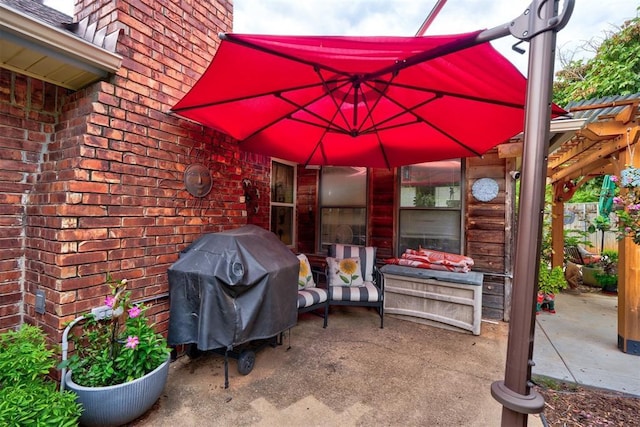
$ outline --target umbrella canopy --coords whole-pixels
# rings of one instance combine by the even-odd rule
[[[487,42],[475,42],[479,32],[454,35],[419,37],[274,36],[268,35],[222,34],[222,42],[209,67],[193,87],[172,109],[175,113],[226,133],[239,140],[242,149],[304,164],[346,166],[389,167],[453,158],[480,155],[523,130],[526,83],[525,77]],[[556,107],[555,114],[564,112]]]

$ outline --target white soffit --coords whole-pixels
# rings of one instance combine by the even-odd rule
[[[121,56],[88,42],[65,30],[56,28],[23,13],[0,2],[0,67],[36,78],[73,90],[77,90],[91,83],[106,77],[110,73],[114,73],[120,68],[122,60]]]

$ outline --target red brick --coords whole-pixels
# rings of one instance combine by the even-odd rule
[[[57,206],[55,210],[57,215],[68,216],[106,216],[107,212],[107,209],[101,206],[72,205],[66,205],[62,206]]]
[[[58,281],[57,290],[62,291],[70,291],[85,288],[97,286],[105,283],[105,276],[98,274],[92,276],[76,277],[68,279]]]
[[[98,240],[79,242],[78,247],[78,252],[87,252],[107,250],[118,249],[121,247],[119,240],[109,239],[111,240]]]
[[[107,171],[109,168],[109,162],[103,160],[93,159],[84,159],[80,161],[79,166],[80,168],[93,170],[98,171]]]
[[[109,260],[120,260],[128,258],[139,257],[144,255],[144,249],[140,248],[131,248],[127,249],[114,250],[109,252]]]
[[[109,184],[106,183],[96,182],[73,181],[68,183],[68,191],[91,193],[109,193]]]
[[[106,239],[108,235],[108,228],[83,228],[81,229],[76,229],[60,230],[56,232],[57,239],[63,242],[69,242],[82,241],[93,240]]]
[[[98,262],[107,260],[107,252],[87,252],[89,253],[71,254],[64,254],[56,256],[56,265],[63,266],[78,265]],[[62,290],[68,290],[66,289],[59,289]]]

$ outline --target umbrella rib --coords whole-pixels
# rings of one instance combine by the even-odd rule
[[[252,99],[273,95],[276,96],[284,92],[291,92],[316,87],[320,85],[320,83],[313,83],[310,84],[264,92],[260,93],[217,101],[210,102],[172,109],[172,112],[177,113],[190,110],[209,107],[219,105]],[[314,102],[321,97],[311,101]]]
[[[342,98],[341,103],[338,103],[334,94],[338,90],[350,83],[352,83],[351,79],[347,80],[344,84],[338,85],[333,89],[329,88],[329,81],[325,80],[323,76],[317,67],[315,70],[325,90],[331,99],[335,106],[337,111],[342,117],[345,123],[348,123],[348,121],[342,110],[341,106],[344,104],[349,94],[349,90],[345,92]],[[335,118],[335,114],[331,121],[326,123],[330,126],[332,125]],[[345,130],[345,134],[349,131]],[[355,88],[353,89],[357,92]]]
[[[423,119],[423,121],[429,125],[437,131],[449,138],[454,142],[460,146],[479,157],[481,156],[481,154],[475,150],[465,144],[439,127],[428,121]]]
[[[378,100],[378,103],[382,97],[382,96],[386,97],[388,100],[395,104],[403,110],[399,113],[393,115],[381,121],[375,125],[374,123],[373,127],[377,127],[378,130],[384,130],[409,125],[419,121],[423,120],[421,117],[413,113],[414,110],[427,104],[441,97],[437,94],[433,94],[434,97],[426,100],[415,105],[411,107],[407,107],[401,104],[393,98],[385,94],[385,92],[378,89],[374,87],[371,88],[381,94]],[[410,113],[416,118],[416,122],[408,122],[383,128],[380,128],[380,126],[401,116],[406,113]],[[367,131],[363,131],[363,133],[367,133],[370,131],[368,129]],[[375,106],[370,110],[369,116],[371,112]]]
[[[443,96],[447,96],[481,102],[491,104],[520,109],[524,108],[524,104],[513,103],[490,98],[468,95],[425,87],[421,87],[405,84],[391,83],[391,86],[400,88],[432,93]]]
[[[435,97],[425,102],[421,103],[409,108],[403,105],[392,97],[385,96],[389,101],[395,104],[401,108],[405,110],[405,112],[410,113],[416,117],[416,120],[421,121],[426,123],[434,129],[449,138],[454,142],[460,146],[464,148],[475,155],[480,156],[481,154],[476,151],[442,129],[431,122],[420,116],[416,115],[413,111],[417,108],[430,102],[441,97],[441,95],[436,92]],[[389,118],[386,121],[394,119],[393,118]]]
[[[311,111],[306,108],[308,105],[312,104],[326,95],[321,95],[311,100],[305,104],[299,104],[287,98],[280,92],[274,92],[272,95],[288,103],[293,106],[298,110],[302,110],[324,122],[330,127],[333,123]],[[280,116],[273,119],[272,121],[257,129],[244,139],[248,139],[268,128],[289,115],[289,119],[296,121],[305,122],[295,118],[289,112],[285,116]],[[337,132],[349,133],[349,132],[336,126],[335,128]],[[324,126],[316,125],[320,128]]]
[[[371,123],[373,129],[376,129],[378,125],[392,119],[392,118],[385,119],[385,120],[377,124],[373,121],[372,113],[384,95],[385,91],[390,85],[391,81],[396,76],[392,75],[391,80],[384,80],[385,88],[384,90],[378,90],[375,86],[370,84],[370,81],[366,80],[362,82],[368,87],[379,94],[373,105],[369,109],[369,103],[364,95],[364,91],[360,86],[359,88],[363,93],[362,99],[367,109],[367,114],[357,132],[362,132],[363,127],[368,119]],[[355,116],[357,109],[354,109],[354,126],[356,117]]]
[[[249,42],[248,41],[236,38],[234,34],[230,33],[220,33],[219,35],[221,39],[260,51],[272,55],[290,60],[294,62],[311,66],[315,68],[321,68],[339,75],[349,76],[349,73],[340,70],[326,65],[322,65],[316,62],[301,59],[292,55]]]

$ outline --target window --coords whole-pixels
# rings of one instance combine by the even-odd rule
[[[330,244],[337,243],[366,245],[366,210],[367,188],[367,169],[363,167],[324,167],[321,174],[320,193],[320,215],[321,229],[320,250],[325,252]]]
[[[271,231],[275,233],[283,243],[289,246],[294,246],[295,238],[294,232],[295,228],[294,219],[295,221],[295,174],[296,170],[294,165],[273,161],[271,172]]]
[[[408,248],[417,249],[419,247],[460,254],[462,229],[461,194],[462,171],[460,158],[446,161],[433,162],[401,167],[400,175],[400,200],[398,253],[402,254]]]

